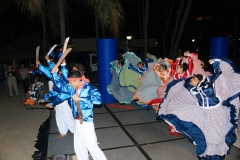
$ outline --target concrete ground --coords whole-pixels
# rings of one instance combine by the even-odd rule
[[[146,110],[136,106],[133,104],[125,106],[115,103],[94,109],[94,119],[99,145],[109,160],[139,160],[143,159],[170,160],[181,160],[185,159],[192,160],[196,159],[195,146],[189,143],[188,140],[181,136],[171,136],[167,129],[167,125],[162,121],[156,121],[154,110]],[[0,84],[0,115],[1,119],[0,124],[1,131],[0,132],[0,160],[31,160],[31,157],[37,149],[34,147],[40,125],[49,117],[50,111],[45,109],[44,106],[40,106],[41,109],[25,111],[25,109],[20,101],[24,98],[25,95],[20,82],[18,86],[20,97],[14,96],[10,99],[6,94],[4,86]],[[74,160],[74,156],[72,134],[69,133],[66,138],[60,139],[53,139],[58,133],[54,117],[54,112],[51,110],[51,125],[49,137],[48,155],[46,156],[50,157],[55,154],[70,154]],[[226,156],[226,160],[240,160],[240,138],[234,145],[230,155]],[[97,72],[90,73],[86,73],[86,77],[90,79],[92,84],[97,85]],[[43,91],[47,91],[47,85]]]
[[[25,97],[26,93],[23,93],[23,89],[21,84],[22,83],[18,82],[18,88],[20,95],[19,97],[15,95],[10,99],[6,94],[5,85],[0,85],[0,130],[1,128],[0,135],[0,160],[31,160],[31,157],[36,150],[37,150],[34,146],[37,139],[38,130],[41,124],[47,119],[49,115],[49,111],[45,109],[31,110],[26,112],[24,107],[21,101]]]

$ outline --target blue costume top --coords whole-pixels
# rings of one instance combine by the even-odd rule
[[[218,96],[217,98],[214,92],[213,83],[219,76],[220,76],[222,72],[220,69],[220,62],[218,61],[214,61],[214,62],[212,65],[214,69],[214,74],[210,76],[207,77],[199,82],[198,85],[194,87],[190,85],[190,81],[192,77],[190,77],[185,81],[184,86],[185,87],[193,94],[197,96],[199,106],[200,106],[206,109],[216,107],[219,102],[220,102]]]
[[[92,122],[93,120],[93,104],[101,104],[102,102],[100,93],[98,89],[93,86],[89,83],[88,82],[84,83],[83,87],[79,90],[74,89],[74,88],[64,81],[61,80],[57,74],[58,73],[54,73],[53,76],[54,84],[55,84],[61,89],[61,93],[66,93],[71,96],[72,96],[75,94],[77,94],[80,98],[79,102],[78,102],[81,108],[83,115],[83,120],[86,122]],[[70,107],[72,107],[73,116],[74,118],[78,118],[78,114],[76,105]],[[72,97],[71,99],[72,103],[70,104],[74,104]]]
[[[51,99],[52,100],[49,104],[51,105],[49,106],[54,106],[64,101],[65,100],[70,98],[71,97],[67,94],[61,93],[58,87],[54,84],[53,86],[53,90],[52,90],[46,94],[45,94],[43,98],[46,102],[47,101]],[[48,67],[44,67],[43,65],[39,64],[39,71],[47,77],[53,81],[53,76],[51,72],[52,68],[54,67],[54,63],[50,61],[48,61]],[[66,70],[64,73],[68,73]],[[64,66],[63,64],[62,67]]]
[[[146,66],[141,67],[143,68],[137,68],[137,69],[133,67],[131,63],[130,63],[128,67],[128,69],[130,69],[142,75],[143,75],[143,73],[149,68]]]
[[[50,61],[47,61],[48,66],[45,66],[46,69],[51,72],[52,68],[54,67],[54,63],[49,60]],[[30,73],[33,75],[46,75],[39,69],[35,70]],[[43,67],[40,63],[39,65],[41,65]]]

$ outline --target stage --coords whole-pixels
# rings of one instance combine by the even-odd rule
[[[156,160],[160,159],[165,160],[181,160],[185,159],[192,160],[196,160],[196,146],[190,143],[187,139],[182,136],[174,136],[169,133],[167,124],[163,121],[155,121],[156,114],[154,110],[147,110],[137,106],[133,101],[131,105],[121,105],[117,103],[99,106],[94,108],[94,122],[99,146],[104,152],[108,160],[142,160],[151,159]],[[55,112],[51,111],[49,119],[50,124],[47,151],[47,157],[49,160],[53,156],[58,154],[62,155],[62,154],[66,155],[70,159],[77,159],[73,147],[73,133],[68,133],[66,137],[58,139],[55,138],[59,133],[57,129],[55,117]],[[240,159],[240,150],[233,145],[231,149],[231,154],[226,156],[226,160],[235,160]]]

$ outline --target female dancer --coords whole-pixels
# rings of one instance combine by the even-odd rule
[[[188,138],[192,143],[197,145],[196,151],[199,159],[224,159],[225,155],[229,153],[231,146],[237,139],[236,131],[238,118],[238,114],[240,103],[238,97],[240,94],[240,87],[239,83],[240,79],[240,75],[234,71],[233,67],[230,65],[233,63],[226,59],[215,59],[210,61],[214,69],[214,74],[205,78],[205,77],[199,74],[188,78],[172,81],[168,86],[166,90],[167,94],[162,103],[158,112],[158,118],[163,120],[174,128],[178,132],[179,132]]]
[[[123,61],[119,60],[119,61],[116,60],[110,63],[112,67],[110,68],[112,75],[112,79],[111,84],[107,86],[107,91],[108,89],[109,94],[111,94],[117,99],[120,104],[130,104],[132,102],[133,98],[133,93],[129,91],[127,87],[121,87],[119,84],[119,74],[123,66]]]

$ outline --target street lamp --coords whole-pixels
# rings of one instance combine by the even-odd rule
[[[132,38],[132,36],[126,36],[127,40],[127,45],[128,43],[127,50],[128,51],[129,51],[131,47],[130,42]]]
[[[195,39],[192,39],[192,42],[195,42]]]
[[[132,38],[132,36],[126,36],[127,40],[131,40]]]

